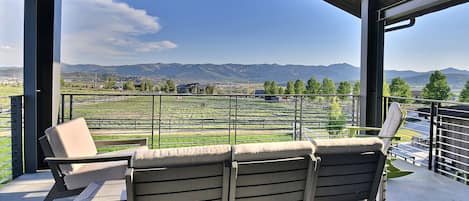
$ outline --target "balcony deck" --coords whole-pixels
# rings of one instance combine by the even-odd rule
[[[389,179],[387,193],[387,200],[394,201],[394,200],[405,201],[438,201],[442,200],[461,201],[467,200],[467,195],[469,195],[469,187],[463,184],[450,179],[450,178],[429,171],[423,167],[418,167],[402,161],[396,161],[395,165],[403,169],[415,171],[414,174],[401,178],[390,180]],[[38,201],[43,200],[49,189],[53,184],[53,180],[50,172],[46,171],[34,174],[28,174],[21,176],[15,180],[1,187],[0,188],[0,200],[17,201],[21,200]],[[73,200],[72,196],[71,198],[65,198],[59,200]]]

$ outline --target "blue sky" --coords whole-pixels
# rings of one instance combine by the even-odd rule
[[[346,62],[356,66],[360,65],[360,20],[320,0],[151,0],[63,0],[62,61],[68,63],[92,63],[106,65],[163,62],[196,63],[241,63],[245,64],[262,63],[321,65]],[[385,59],[385,69],[402,69],[422,71],[452,67],[469,69],[469,44],[469,5],[465,4],[445,11],[419,18],[415,27],[386,34]],[[13,27],[7,30],[0,28],[0,66],[11,65],[21,65],[22,39],[22,2],[17,0],[1,0],[0,5],[0,27]]]

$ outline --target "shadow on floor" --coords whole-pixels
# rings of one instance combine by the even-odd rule
[[[425,167],[418,167],[401,160],[397,160],[392,163],[403,170],[409,170],[415,172],[412,174],[404,177],[388,180],[387,197],[389,201],[465,201],[469,200],[469,186],[467,186],[450,178],[441,175],[429,170]]]

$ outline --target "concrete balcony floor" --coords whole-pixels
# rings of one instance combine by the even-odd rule
[[[469,187],[463,184],[428,170],[423,167],[418,167],[403,161],[394,161],[396,166],[406,170],[411,170],[415,173],[405,177],[394,179],[388,181],[387,196],[387,200],[392,201],[440,201],[444,200],[449,201],[464,201],[468,200],[469,192]],[[0,188],[0,200],[14,201],[23,200],[38,201],[43,200],[53,183],[51,172],[46,171],[40,173],[24,175],[16,179],[1,187]],[[73,200],[72,196],[71,198],[59,199],[62,200]]]

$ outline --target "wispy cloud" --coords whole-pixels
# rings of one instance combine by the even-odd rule
[[[116,60],[125,58],[130,59],[140,53],[150,52],[176,48],[177,46],[174,42],[167,40],[147,40],[154,37],[162,28],[157,17],[149,15],[145,10],[133,8],[125,3],[116,2],[112,0],[68,0],[63,2],[62,27],[62,60],[71,63],[117,63]],[[144,40],[142,36],[146,36],[151,35]]]

